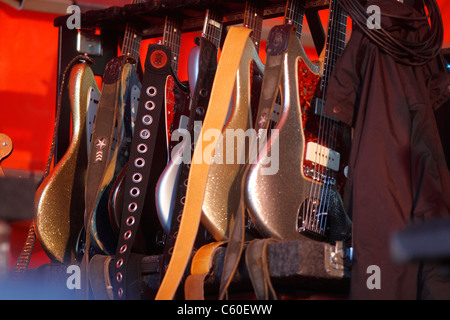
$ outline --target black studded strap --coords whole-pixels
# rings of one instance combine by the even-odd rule
[[[206,113],[208,105],[213,82],[217,66],[217,49],[213,43],[202,37],[198,37],[196,41],[200,48],[199,67],[197,80],[191,101],[190,115],[189,122],[187,129],[191,136],[186,140],[191,141],[191,144],[184,144],[184,148],[183,153],[193,154],[194,148],[194,142],[195,132],[199,133],[201,128],[201,124]],[[163,255],[160,276],[162,281],[171,258],[179,229],[184,205],[188,181],[190,163],[181,163],[179,182],[176,188],[176,197],[171,221],[169,234],[167,236]]]
[[[135,124],[128,165],[125,178],[124,198],[116,253],[110,268],[110,273],[113,278],[111,282],[113,286],[115,299],[139,299],[139,291],[128,292],[129,286],[127,282],[128,265],[131,251],[138,229],[145,201],[148,184],[153,161],[159,157],[155,149],[158,137],[158,129],[161,124],[161,118],[164,108],[165,84],[167,76],[171,74],[171,52],[167,46],[150,44],[147,52],[143,82]]]

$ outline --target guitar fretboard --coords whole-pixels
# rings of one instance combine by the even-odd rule
[[[202,34],[203,38],[204,37],[210,41],[218,48],[219,48],[221,40],[222,31],[223,23],[223,14],[216,10],[207,9]]]
[[[335,0],[330,3],[329,21],[327,39],[326,49],[325,54],[323,75],[321,85],[323,92],[326,92],[327,85],[334,67],[338,59],[342,53],[345,47],[346,32],[347,22],[347,15],[343,8],[336,0]]]
[[[304,10],[304,0],[288,0],[286,6],[285,12],[284,23],[288,24],[292,24],[296,26],[296,33],[299,39],[301,36],[302,28],[303,24]]]
[[[129,55],[133,57],[136,61],[139,59],[140,53],[141,36],[138,34],[137,29],[133,26],[127,24],[122,47],[122,55]]]
[[[250,2],[246,3],[244,18],[243,26],[253,30],[252,37],[255,47],[257,52],[259,52],[263,18],[263,8],[254,4]]]
[[[165,24],[164,28],[163,37],[163,44],[167,46],[171,49],[172,55],[172,68],[175,74],[177,74],[178,67],[179,63],[179,56],[181,40],[182,30],[182,20],[174,16],[166,16]]]
[[[136,27],[131,23],[127,23],[126,26],[122,45],[121,50],[122,55],[129,55],[133,57],[137,62],[140,56],[140,47],[142,38]],[[132,4],[144,3],[147,0],[132,0]]]

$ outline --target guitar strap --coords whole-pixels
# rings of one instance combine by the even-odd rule
[[[173,299],[184,274],[187,265],[190,259],[200,222],[206,182],[208,177],[209,161],[202,160],[207,150],[213,150],[219,141],[214,141],[209,144],[197,143],[195,148],[189,176],[184,209],[172,256],[165,275],[156,296],[156,300],[166,300]],[[233,92],[235,81],[235,76],[239,67],[247,67],[250,61],[258,58],[252,41],[250,37],[251,30],[247,28],[231,27],[225,40],[222,52],[222,57],[219,62],[208,108],[199,138],[202,139],[204,132],[213,129],[222,128],[225,122]]]
[[[269,34],[266,50],[267,54],[266,59],[259,103],[257,116],[255,126],[258,131],[257,137],[258,141],[253,141],[250,147],[253,155],[258,146],[260,149],[265,142],[266,135],[261,135],[259,129],[268,129],[270,122],[270,116],[276,99],[282,76],[283,70],[283,53],[287,50],[291,31],[294,26],[287,24],[274,27]],[[246,206],[244,200],[245,184],[245,180],[248,171],[251,167],[251,163],[245,167],[241,187],[241,198],[236,215],[236,222],[231,233],[225,257],[219,292],[219,299],[225,299],[227,296],[227,291],[237,269],[245,244],[245,222]],[[252,279],[256,292],[260,291],[256,285],[257,279],[266,279],[257,273]],[[258,270],[254,268],[249,268],[249,272]],[[257,256],[251,254],[250,258]],[[259,252],[263,254],[264,250]]]
[[[114,136],[117,137],[114,148],[111,147],[109,161],[106,168],[102,168],[104,173],[101,183],[97,188],[98,190],[93,189],[88,191],[90,195],[85,198],[95,196],[97,197],[95,205],[91,210],[90,216],[90,228],[89,233],[92,238],[90,244],[92,249],[111,255],[115,252],[116,246],[116,237],[111,226],[108,208],[108,201],[110,193],[115,181],[123,170],[128,161],[129,153],[132,137],[132,127],[134,124],[131,114],[134,107],[137,111],[137,104],[133,103],[133,95],[138,95],[141,89],[139,80],[135,69],[135,65],[131,63],[125,63],[120,74],[120,79],[119,92],[115,91],[117,95],[115,111],[117,113],[116,118],[116,125],[114,131]],[[101,120],[97,114],[95,121],[100,122]],[[92,157],[90,161],[97,161],[97,154],[96,157]],[[88,175],[91,175],[91,169],[88,165]],[[104,95],[100,100],[108,100]],[[91,151],[97,151],[96,148],[91,148]],[[89,200],[93,201],[96,199],[92,198]],[[85,225],[89,224],[86,220]]]
[[[129,277],[128,265],[132,258],[131,251],[139,226],[147,192],[153,161],[166,161],[166,157],[157,153],[156,147],[162,112],[164,108],[165,86],[167,76],[171,74],[171,49],[163,45],[149,44],[145,65],[145,70],[139,104],[130,151],[130,156],[125,178],[124,196],[120,228],[116,253],[110,264],[111,283],[114,289],[114,299],[139,299],[139,286],[133,284]],[[132,285],[135,290],[130,290]]]
[[[103,80],[103,84],[96,116],[92,137],[92,141],[89,156],[86,176],[85,197],[85,228],[86,232],[85,247],[85,252],[81,264],[86,273],[84,281],[86,290],[88,290],[89,264],[91,239],[90,235],[92,216],[96,206],[103,180],[109,164],[111,149],[112,149],[114,132],[117,124],[117,132],[121,132],[121,121],[118,121],[118,113],[121,106],[120,101],[120,92],[122,72],[126,64],[135,62],[133,58],[129,56],[121,56],[112,59],[106,64]]]
[[[257,300],[267,300],[272,297],[272,299],[276,300],[277,296],[270,279],[270,275],[267,260],[267,247],[270,242],[276,241],[275,239],[267,238],[265,239],[255,239],[248,243],[245,253],[245,261],[256,296]]]
[[[217,49],[213,43],[203,37],[198,37],[196,40],[200,46],[199,69],[193,98],[191,100],[191,106],[189,123],[187,129],[189,131],[191,144],[184,143],[184,154],[192,154],[194,150],[194,140],[195,132],[201,129],[197,126],[198,122],[203,122],[208,106],[213,82],[217,67]],[[177,186],[176,197],[170,226],[170,230],[166,240],[163,256],[160,276],[162,280],[168,267],[169,262],[173,251],[180,225],[185,199],[188,182],[190,163],[182,163],[180,171],[179,182]]]
[[[204,283],[205,279],[208,275],[212,266],[214,255],[220,247],[227,243],[224,241],[218,241],[216,242],[212,242],[201,247],[197,250],[192,260],[191,265],[191,271],[190,275],[186,278],[185,285],[185,300],[204,300]]]

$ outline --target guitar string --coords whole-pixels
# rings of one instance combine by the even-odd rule
[[[327,124],[327,118],[323,117],[322,110],[319,109],[320,113],[319,126],[319,130],[317,138],[317,145],[314,164],[313,165],[313,179],[318,183],[311,183],[311,194],[313,195],[308,202],[312,201],[308,213],[307,228],[316,233],[322,234],[324,230],[320,230],[320,228],[323,224],[323,213],[325,213],[324,205],[326,205],[326,201],[324,201],[324,194],[326,194],[328,190],[328,186],[325,180],[327,170],[326,166],[321,166],[319,162],[324,150],[324,138],[325,130],[323,129]],[[329,18],[329,23],[327,36],[327,40],[324,64],[324,71],[320,82],[320,86],[322,93],[322,103],[324,96],[325,86],[329,75],[330,67],[332,63],[333,48],[335,47],[336,37],[335,33],[336,29],[336,8],[335,1],[332,1],[330,5]],[[318,107],[322,107],[320,103]]]
[[[341,7],[336,3],[333,9],[335,11],[333,17],[333,30],[332,47],[329,56],[328,66],[323,85],[322,95],[323,103],[325,97],[327,85],[331,76],[332,70],[342,50],[342,42],[345,46],[345,39],[341,38],[346,35],[341,29],[347,25],[343,21],[346,17]],[[320,229],[325,231],[325,228],[329,211],[331,193],[330,191],[332,187],[334,173],[332,169],[325,165],[323,172],[324,178],[320,204],[321,209],[319,212],[327,213],[319,217],[323,218],[320,222],[321,224],[319,228]],[[323,131],[323,136],[327,136],[327,140],[322,136],[326,149],[327,147],[331,150],[335,150],[336,144],[336,139],[337,121],[325,116],[321,112],[321,117],[323,118],[325,123]]]
[[[334,63],[334,57],[336,53],[336,48],[338,39],[337,37],[339,13],[335,0],[332,5],[332,10],[330,13],[331,18],[330,21],[330,38],[331,43],[328,47],[327,66],[321,83],[322,87],[322,98],[321,102],[324,103],[325,95],[327,86]],[[315,227],[317,232],[323,233],[325,232],[324,225],[326,222],[328,215],[329,202],[330,192],[329,193],[330,186],[328,180],[329,174],[331,170],[326,163],[325,165],[321,166],[319,171],[320,173],[319,179],[322,178],[322,183],[320,189],[319,201],[318,220]],[[321,104],[320,111],[319,142],[320,154],[323,155],[325,149],[330,148],[329,142],[326,138],[326,136],[330,137],[330,129],[331,123],[330,118],[324,116],[322,106]]]
[[[181,36],[181,26],[179,20],[172,16],[166,16],[166,20],[165,25],[163,37],[163,44],[167,46],[171,49],[172,59],[171,63],[174,74],[177,74],[178,68],[178,58],[180,46]]]
[[[328,40],[324,69],[320,85],[320,87],[322,94],[322,99],[320,102],[323,102],[325,87],[327,82],[327,78],[331,64],[331,56],[333,51],[335,36],[334,31],[335,17],[336,11],[335,13],[334,1],[330,7],[329,17]],[[318,161],[315,161],[316,165],[315,172],[317,172],[317,177],[319,181],[319,186],[316,186],[316,190],[315,199],[319,199],[316,215],[311,221],[314,225],[312,226],[315,232],[322,233],[318,229],[318,224],[321,223],[325,211],[324,207],[325,203],[323,197],[327,190],[327,186],[324,178],[325,176],[325,171],[321,166],[317,165]],[[316,158],[318,157],[320,162],[323,153],[324,145],[324,128],[327,123],[322,114],[322,103],[320,103],[319,106],[320,116]],[[322,167],[326,168],[326,164]],[[320,184],[321,179],[323,184]]]
[[[347,20],[347,15],[344,11],[341,5],[338,2],[337,5],[336,10],[338,10],[338,21],[336,41],[338,42],[336,45],[337,50],[335,52],[333,59],[333,68],[336,63],[339,57],[342,53],[345,47],[345,40]],[[331,126],[330,130],[329,145],[332,150],[336,150],[337,143],[337,139],[338,127],[339,126],[338,121],[334,119],[328,118]],[[335,178],[335,172],[330,169],[329,171],[330,173],[329,175],[332,181],[328,183],[329,185],[328,189],[331,189],[337,181]],[[328,78],[328,82],[331,77],[331,69]],[[331,193],[327,193],[329,199],[331,197]],[[328,199],[326,202],[327,206],[330,205]],[[341,161],[340,158],[339,165]],[[328,207],[327,211],[328,213]]]
[[[321,103],[324,101],[326,87],[332,64],[332,58],[335,49],[336,35],[336,18],[337,14],[335,4],[333,1],[331,8],[330,15],[330,21],[329,38],[330,44],[327,48],[328,50],[326,60],[327,65],[326,66],[321,83],[322,98]],[[323,233],[321,229],[322,223],[327,212],[327,202],[325,198],[328,193],[328,184],[326,180],[328,169],[327,164],[326,164],[318,168],[319,174],[319,179],[322,179],[322,183],[320,188],[317,188],[321,195],[318,195],[319,200],[318,213],[318,220],[314,220],[316,225],[314,226],[317,232]],[[318,153],[323,156],[325,147],[323,144],[327,145],[327,142],[324,137],[326,133],[329,122],[327,118],[323,116],[322,104],[320,106],[320,119],[319,126],[318,143],[320,151]]]
[[[303,226],[306,230],[313,231],[313,224],[316,198],[317,194],[317,186],[315,182],[317,174],[318,149],[316,149],[316,156],[313,162],[312,171],[312,182],[310,188],[310,193],[306,203],[306,212],[304,215]],[[324,68],[326,71],[328,51],[330,43],[330,26],[331,22],[329,17],[329,24],[327,32],[327,40],[325,48],[326,51],[324,63]],[[332,8],[330,3],[330,10],[329,14],[331,18],[331,12]]]

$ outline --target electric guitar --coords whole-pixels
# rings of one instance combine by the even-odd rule
[[[114,232],[111,227],[108,209],[109,195],[116,180],[128,161],[131,141],[134,130],[134,121],[138,108],[141,85],[137,69],[140,61],[140,53],[141,37],[136,26],[128,22],[124,33],[120,56],[132,57],[136,63],[126,63],[121,71],[119,82],[120,82],[119,90],[107,93],[102,91],[100,101],[109,99],[116,102],[107,102],[116,104],[116,118],[115,123],[109,123],[103,132],[110,130],[108,126],[114,128],[113,141],[107,146],[111,151],[102,180],[86,181],[86,210],[91,212],[86,212],[85,227],[90,233],[90,244],[93,251],[110,254],[114,253],[116,240]],[[105,120],[97,114],[94,130],[100,131],[100,123]],[[95,187],[99,189],[94,205],[92,201]],[[98,152],[98,146],[91,146],[91,152]],[[97,140],[103,137],[100,133],[96,132]],[[133,0],[133,3],[141,3],[145,0]],[[122,58],[118,57],[111,60],[117,60]],[[111,94],[116,97],[105,96]],[[80,250],[83,245],[79,244]],[[106,71],[103,77],[107,76]],[[90,183],[93,187],[88,187]]]
[[[158,158],[165,158],[164,165],[161,167],[162,160],[153,166],[150,178],[152,181],[147,182],[148,189],[145,204],[144,212],[154,212],[155,203],[154,192],[156,185],[156,181],[153,181],[153,177],[160,174],[166,165],[169,158],[172,147],[170,141],[170,137],[175,128],[184,126],[186,121],[184,119],[189,112],[188,108],[189,100],[189,87],[180,81],[177,76],[181,37],[182,33],[182,20],[175,16],[170,15],[166,17],[163,38],[161,45],[170,50],[172,59],[170,71],[164,80],[164,93],[163,106],[164,110],[163,115],[162,132],[158,131],[158,136],[156,149],[161,150],[163,144],[167,152],[159,154]],[[110,224],[114,232],[114,238],[116,238],[120,228],[125,185],[126,171],[129,169],[127,164],[123,171],[116,180],[112,189],[109,195],[108,208]],[[142,225],[153,225],[152,229],[144,231],[144,227],[139,229],[141,239],[147,239],[139,242],[142,243],[150,243],[140,247],[137,243],[135,248],[139,252],[152,251],[157,250],[162,240],[162,233],[158,230],[153,229],[154,225],[158,223],[157,219],[156,214],[146,214],[141,217],[145,220]],[[147,110],[153,110],[158,106],[153,105],[149,105]],[[153,241],[148,239],[153,236],[156,232],[156,236]],[[147,71],[147,76],[151,75],[151,71]],[[154,50],[157,54],[158,51],[155,46]],[[156,220],[153,222],[153,215]],[[150,244],[152,242],[158,245]]]
[[[262,235],[279,239],[298,239],[308,235],[318,239],[332,241],[348,239],[352,225],[345,212],[341,198],[341,193],[345,184],[344,170],[347,163],[350,143],[350,129],[339,122],[323,115],[322,109],[328,80],[337,59],[345,47],[346,15],[336,1],[331,1],[326,48],[318,65],[310,61],[294,32],[284,36],[282,26],[273,28],[269,37],[273,41],[267,45],[273,51],[267,57],[266,64],[282,60],[279,64],[279,71],[281,75],[281,91],[283,102],[280,117],[271,136],[259,154],[257,162],[252,165],[246,178],[245,199],[248,210],[253,222]],[[278,38],[285,36],[288,44],[287,50],[277,48]],[[278,170],[270,172],[269,167],[275,160]]]
[[[36,193],[35,197],[36,217],[34,223],[37,236],[44,250],[52,260],[67,263],[74,263],[80,257],[78,253],[80,234],[83,229],[84,221],[85,199],[84,195],[87,164],[90,147],[91,136],[94,126],[94,119],[99,103],[100,91],[92,71],[86,63],[81,63],[73,67],[70,74],[68,83],[70,104],[72,115],[72,134],[68,149],[62,158],[55,166],[50,174],[43,180]]]
[[[3,133],[0,133],[0,163],[10,155],[13,149],[13,146],[11,138],[7,135]],[[5,176],[4,172],[1,166],[0,167],[0,178]]]
[[[86,122],[87,106],[92,92],[99,92],[92,69],[85,63],[77,63],[70,71],[68,86],[72,119],[72,136],[67,150],[64,155],[42,182],[36,191],[35,198],[36,217],[34,221],[36,233],[42,247],[51,260],[66,263],[76,263],[76,255],[75,250],[79,233],[84,223],[84,199],[85,177],[87,165],[87,137]]]
[[[233,133],[243,133],[254,127],[253,122],[255,115],[253,106],[258,106],[259,88],[255,86],[259,83],[265,67],[259,59],[239,70],[237,75],[228,75],[236,78],[235,93],[233,98],[231,112],[223,127],[215,128],[222,133],[221,139],[223,143],[219,144],[215,151],[216,156],[220,155],[225,156],[219,161],[215,161],[210,165],[209,176],[206,184],[202,210],[202,224],[212,235],[217,241],[226,240],[233,225],[240,198],[240,177],[241,171],[248,160],[243,142],[245,142],[245,137],[237,136],[237,141],[235,145]],[[246,2],[243,26],[253,30],[251,37],[255,46],[255,51],[259,52],[260,41],[263,18],[263,9],[250,2]],[[233,146],[229,150],[228,139],[233,139]],[[220,57],[225,60],[228,57]]]
[[[180,173],[183,165],[189,165],[190,157],[186,152],[183,156],[183,150],[185,150],[185,143],[196,143],[192,140],[194,137],[194,122],[203,120],[208,104],[209,95],[214,77],[215,67],[209,66],[209,62],[215,59],[214,65],[217,65],[217,52],[221,41],[222,23],[222,15],[212,10],[207,10],[205,16],[202,36],[196,39],[196,46],[190,51],[188,59],[188,78],[191,97],[189,108],[186,108],[189,113],[189,117],[181,116],[181,120],[178,127],[172,126],[171,137],[170,157],[171,159],[161,175],[156,186],[156,207],[160,223],[166,233],[169,233],[174,207],[177,200],[177,187],[184,179],[180,180]],[[198,107],[200,98],[202,106]],[[184,129],[186,135],[181,134]],[[183,141],[177,141],[183,137]]]
[[[275,103],[264,104],[264,103],[257,107],[255,111],[256,117],[254,120],[254,126],[256,130],[264,129],[268,130],[267,135],[270,135],[270,129],[273,129],[279,117],[281,105],[281,96],[275,92],[274,97],[267,97],[267,93],[263,96],[265,100],[275,98]],[[300,39],[302,34],[304,11],[304,0],[288,0],[286,3],[284,17],[284,24],[296,25],[296,36]],[[264,143],[266,137],[260,137],[258,134],[258,142]],[[271,80],[266,77],[266,81],[271,81]]]

